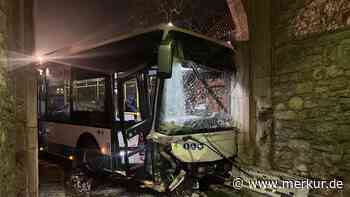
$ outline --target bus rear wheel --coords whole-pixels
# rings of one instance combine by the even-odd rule
[[[77,171],[79,170],[72,172],[71,176],[70,177],[70,183],[69,187],[70,187],[74,195],[86,194],[90,192],[93,179],[91,178],[81,171]]]
[[[84,138],[86,139],[80,141],[77,146],[76,160],[75,161],[73,165],[74,168],[79,168],[85,171],[89,176],[95,175],[100,172],[101,172],[104,165],[104,161],[105,159],[102,153],[101,152],[99,147],[95,140],[90,138]]]
[[[90,175],[96,175],[99,171],[100,173],[102,166],[103,168],[103,160],[102,155],[97,147],[85,147],[80,149],[80,153],[78,153],[75,166],[85,171],[85,173],[89,174]]]
[[[91,186],[94,178],[98,172],[100,168],[97,161],[101,154],[99,150],[98,145],[91,139],[86,139],[78,143],[75,158],[72,162],[72,168],[70,180],[71,185],[70,185],[72,189],[75,194],[80,194],[89,193],[91,190]]]

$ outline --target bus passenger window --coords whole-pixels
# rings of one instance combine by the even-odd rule
[[[65,67],[48,67],[45,72],[46,76],[47,84],[47,115],[49,120],[68,121],[70,117],[70,87],[69,85],[70,69]]]
[[[96,112],[104,112],[105,110],[105,79],[103,78],[95,78],[91,79],[77,80],[73,81],[73,110],[75,111]]]
[[[141,118],[139,104],[139,96],[138,91],[137,82],[136,78],[132,78],[134,79],[129,80],[124,83],[124,120],[127,121],[141,121]]]

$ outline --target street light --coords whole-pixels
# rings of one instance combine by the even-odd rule
[[[38,65],[42,65],[44,61],[44,58],[42,56],[38,55],[35,57],[36,61],[40,64]]]

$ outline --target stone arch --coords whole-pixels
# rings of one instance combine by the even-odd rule
[[[243,0],[227,0],[227,2],[231,15],[233,21],[235,25],[235,30],[233,35],[232,36],[232,40],[241,41],[245,41],[249,40],[249,32],[247,14],[244,5],[242,1]]]

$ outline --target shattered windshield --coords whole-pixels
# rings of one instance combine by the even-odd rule
[[[231,127],[230,105],[231,83],[231,79],[232,73],[225,71],[214,69],[201,65],[195,63],[191,61],[179,61],[174,63],[171,78],[165,80],[164,85],[160,115],[160,123],[159,128],[162,133],[173,135],[178,134],[196,133],[208,129],[223,129]]]

